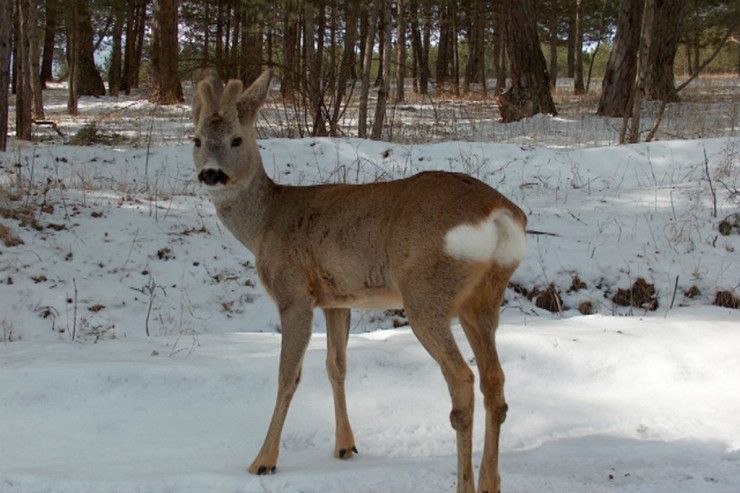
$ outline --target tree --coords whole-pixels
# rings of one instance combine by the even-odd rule
[[[114,16],[112,36],[112,43],[110,63],[108,78],[109,86],[108,91],[111,96],[118,96],[121,87],[122,71],[121,62],[122,64],[122,41],[124,17],[125,17],[124,3],[120,1],[116,1],[113,6],[113,10],[112,15]]]
[[[72,36],[77,38],[76,51],[75,55],[77,59],[76,78],[77,90],[79,95],[93,96],[100,96],[105,95],[105,86],[101,75],[95,63],[94,54],[94,33],[91,20],[91,13],[88,6],[89,2],[77,0],[72,0],[76,5],[76,31],[72,34],[68,29],[67,34],[68,38]],[[69,45],[68,47],[68,62],[71,55]]]
[[[397,0],[397,20],[398,24],[397,35],[397,40],[396,87],[395,102],[403,102],[405,98],[404,92],[404,88],[406,68],[406,21],[405,0]]]
[[[622,117],[629,112],[631,96],[637,69],[637,56],[640,43],[640,37],[644,0],[621,0],[618,13],[617,26],[612,49],[607,64],[602,83],[602,91],[596,114],[605,116]]]
[[[574,21],[573,46],[574,56],[573,70],[574,84],[574,93],[578,95],[586,92],[584,85],[583,56],[583,0],[576,0],[576,11]]]
[[[362,73],[361,92],[358,111],[358,136],[362,138],[367,138],[367,119],[368,103],[370,84],[370,75],[374,42],[381,0],[370,0],[368,7],[370,10],[369,15],[363,60]]]
[[[679,99],[675,88],[673,67],[678,46],[684,11],[685,0],[656,0],[652,25],[649,27],[653,41],[647,57],[646,78],[646,91],[645,95],[647,99],[673,102]]]
[[[35,12],[31,14],[31,0],[18,0],[17,13],[17,42],[16,46],[17,68],[16,101],[16,138],[30,141],[32,137],[32,104],[31,59],[31,47],[30,32],[36,28],[30,23],[35,17]]]
[[[52,69],[55,45],[55,41],[56,33],[59,28],[60,20],[60,7],[57,0],[46,0],[45,5],[45,15],[44,34],[43,51],[40,72],[40,79],[42,87],[45,88],[48,81],[52,80]]]
[[[378,41],[384,45],[383,58],[383,65],[381,73],[382,79],[377,98],[376,110],[372,130],[371,138],[374,140],[380,140],[382,136],[382,132],[386,111],[386,104],[389,93],[390,83],[390,76],[391,42],[391,15],[390,0],[381,0],[384,5],[380,8],[383,12],[383,22],[385,26],[382,38]]]
[[[544,56],[540,48],[533,8],[530,0],[505,0],[504,32],[510,67],[511,86],[497,98],[500,112],[503,122],[510,122],[539,113],[558,114],[551,96],[549,85],[549,76]]]
[[[8,115],[8,107],[10,75],[10,61],[12,38],[11,29],[14,17],[13,13],[14,7],[14,2],[8,1],[0,2],[0,17],[7,21],[0,23],[0,103],[0,140],[0,151],[5,151],[7,147]]]
[[[181,103],[184,99],[178,71],[178,63],[179,49],[177,36],[178,32],[177,17],[177,0],[155,0],[153,9],[151,51],[151,78],[149,94],[149,100],[156,103],[165,105]]]

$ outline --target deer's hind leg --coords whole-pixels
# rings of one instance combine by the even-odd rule
[[[455,296],[455,292],[451,282],[446,282],[447,277],[423,286],[410,286],[402,292],[405,310],[414,333],[424,347],[440,366],[448,387],[452,402],[452,410],[450,414],[450,422],[457,435],[458,478],[457,493],[472,493],[474,489],[472,461],[472,432],[474,401],[473,387],[474,375],[461,354],[452,334],[450,326],[450,315]]]
[[[341,459],[347,459],[357,452],[353,434],[348,417],[344,384],[346,372],[346,350],[348,339],[351,313],[350,309],[325,309],[324,312],[327,324],[327,353],[326,368],[333,391],[336,426],[336,435],[334,456]]]
[[[508,407],[504,395],[504,375],[495,346],[495,334],[498,324],[500,307],[511,271],[494,267],[471,294],[462,305],[459,314],[461,324],[475,355],[480,379],[480,387],[483,394],[486,413],[484,449],[479,474],[478,493],[500,493],[500,478],[498,467],[500,426],[505,419]]]

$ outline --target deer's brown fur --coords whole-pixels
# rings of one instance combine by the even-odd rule
[[[357,452],[346,408],[344,385],[350,308],[404,308],[415,335],[440,366],[452,399],[451,423],[458,436],[458,492],[474,491],[472,461],[473,373],[463,359],[450,331],[451,318],[458,316],[477,359],[486,410],[486,434],[478,491],[499,492],[498,437],[507,410],[503,392],[504,377],[496,352],[494,335],[507,282],[524,254],[525,214],[515,205],[483,182],[461,173],[425,172],[402,180],[362,185],[283,186],[274,182],[265,174],[258,149],[253,121],[268,91],[270,75],[267,71],[244,92],[240,81],[230,81],[223,90],[215,80],[200,82],[194,101],[195,136],[194,161],[201,180],[214,185],[207,188],[219,216],[232,233],[255,255],[260,278],[279,308],[282,332],[278,393],[273,416],[263,445],[248,471],[259,474],[273,472],[278,458],[280,435],[291,399],[300,379],[302,362],[310,336],[313,308],[323,308],[327,322],[327,370],[334,394],[336,419],[335,457],[347,459]],[[457,230],[456,243],[449,237]]]

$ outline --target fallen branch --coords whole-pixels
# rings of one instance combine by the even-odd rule
[[[33,119],[32,122],[33,124],[41,126],[51,126],[52,128],[61,138],[66,139],[66,137],[61,131],[58,126],[56,122],[49,120],[39,120]]]

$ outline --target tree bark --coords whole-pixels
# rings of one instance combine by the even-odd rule
[[[121,70],[122,54],[122,40],[123,24],[125,13],[122,3],[115,3],[113,9],[114,21],[112,35],[112,42],[111,59],[108,76],[109,87],[108,90],[110,96],[118,96],[120,91],[122,74]]]
[[[395,102],[403,102],[405,98],[404,89],[404,85],[406,73],[406,21],[405,0],[397,0],[397,20],[398,24],[397,33],[397,40],[396,85]]]
[[[31,86],[32,94],[33,118],[41,120],[44,119],[44,114],[42,88],[40,78],[40,70],[39,61],[40,55],[38,38],[37,19],[37,4],[36,0],[28,0],[29,29],[28,33],[29,39],[29,65]]]
[[[29,0],[18,0],[17,13],[17,20],[18,40],[16,52],[18,60],[16,95],[16,139],[31,140],[32,136],[32,103],[31,70],[30,64],[31,54],[30,36],[29,32],[36,27],[31,25],[30,6]]]
[[[583,55],[583,0],[576,0],[576,11],[574,21],[574,32],[573,36],[574,54],[574,70],[573,74],[574,82],[574,94],[579,95],[585,93],[584,78]]]
[[[7,147],[8,121],[8,111],[10,72],[10,62],[12,47],[12,30],[14,15],[14,2],[10,1],[0,2],[0,18],[5,19],[5,22],[0,23],[0,100],[3,102],[0,106],[0,152],[6,151]]]
[[[558,55],[557,51],[558,39],[558,19],[553,15],[551,18],[549,28],[549,39],[550,57],[549,80],[549,85],[551,89],[555,89],[556,87],[558,72]]]
[[[94,33],[92,27],[90,14],[87,1],[82,1],[77,3],[77,33],[74,33],[78,40],[77,69],[76,73],[78,90],[78,95],[97,96],[105,95],[105,87],[101,76],[95,64],[94,55],[94,44],[93,39]]]
[[[383,67],[381,73],[382,79],[378,93],[376,109],[372,130],[371,139],[376,140],[381,140],[386,113],[386,106],[390,85],[390,74],[391,42],[392,38],[391,31],[391,11],[390,0],[383,0],[384,4],[382,8],[384,18],[383,21],[385,28],[383,32],[383,37],[380,41],[385,47],[383,54]]]
[[[567,56],[567,77],[574,78],[576,70],[575,66],[576,62],[575,57],[577,41],[577,29],[576,25],[577,21],[577,13],[572,10],[572,3],[568,8],[569,15],[568,20]],[[575,6],[577,10],[579,8],[578,3],[582,0],[575,0]]]
[[[68,72],[69,86],[68,93],[67,110],[69,114],[74,116],[78,114],[78,77],[79,33],[80,2],[84,0],[71,0],[68,5],[65,18],[65,27],[67,34],[67,52]]]
[[[637,58],[640,41],[640,34],[644,0],[621,0],[619,10],[616,33],[602,83],[602,94],[598,105],[597,114],[604,116],[622,117],[629,112],[630,104],[630,97],[635,79],[637,67]]]
[[[178,63],[179,49],[177,36],[178,32],[177,16],[177,0],[155,0],[153,9],[151,51],[151,85],[149,89],[149,100],[155,103],[165,105],[176,104],[183,101],[183,93],[178,72]]]
[[[551,96],[549,85],[549,76],[545,59],[540,47],[531,0],[505,0],[505,34],[507,50],[509,57],[511,80],[512,86],[497,98],[502,122],[511,122],[539,113],[558,114]]]
[[[494,32],[493,39],[493,45],[494,65],[497,79],[495,88],[495,92],[499,94],[505,90],[507,77],[506,58],[506,49],[504,31],[504,4],[502,0],[497,0],[494,6],[493,13]]]
[[[365,50],[363,59],[361,92],[358,111],[358,136],[362,138],[367,138],[367,120],[368,102],[370,86],[370,76],[373,50],[376,28],[380,5],[380,0],[372,0],[369,4],[369,10],[367,33],[365,43]]]
[[[40,73],[40,81],[43,89],[46,87],[46,82],[51,81],[53,76],[52,71],[55,43],[55,39],[56,33],[59,28],[59,7],[58,0],[46,0],[46,15],[44,31],[44,38],[42,59]]]
[[[485,13],[483,9],[483,0],[472,0],[472,5],[469,6],[467,18],[468,18],[468,62],[467,60],[464,82],[464,92],[469,91],[470,84],[475,83],[484,83],[485,75],[485,66],[484,59],[485,55],[484,46]]]
[[[647,99],[674,102],[679,100],[675,87],[673,67],[682,25],[685,0],[657,0],[651,29],[653,42],[647,57],[647,71],[645,85],[645,95]]]
[[[342,102],[345,96],[347,83],[351,75],[352,68],[355,62],[354,57],[354,52],[356,44],[359,4],[359,0],[349,0],[346,5],[346,16],[344,40],[344,44],[341,64],[338,75],[332,115],[330,121],[330,135],[335,136],[339,135],[339,130],[338,123],[342,108]]]

